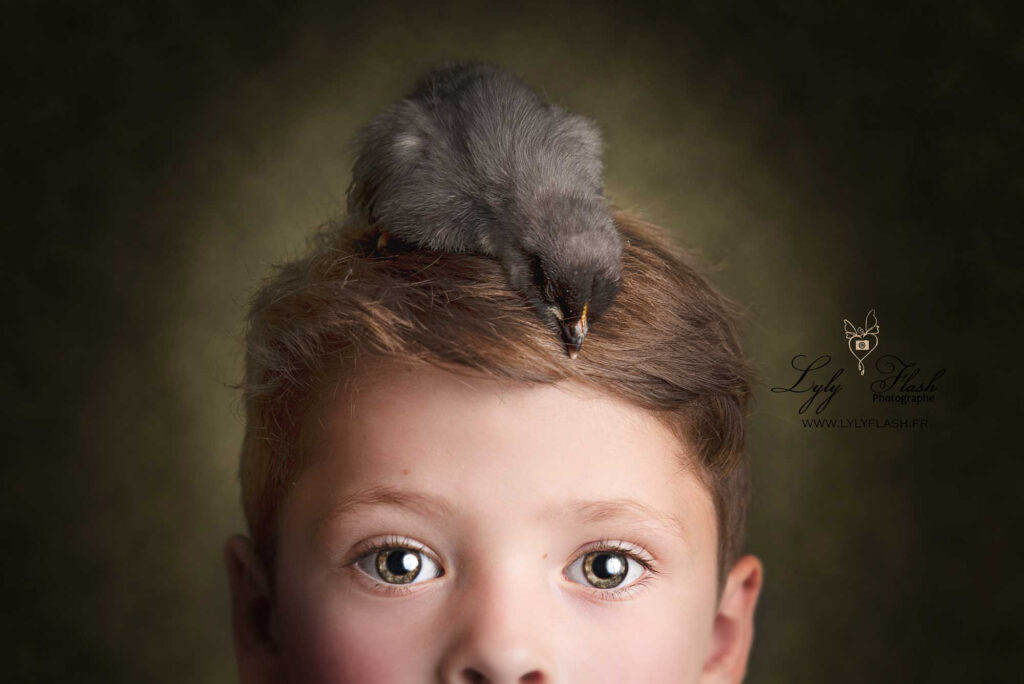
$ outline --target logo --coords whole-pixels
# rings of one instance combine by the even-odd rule
[[[880,328],[875,315],[875,310],[871,309],[868,313],[863,327],[856,327],[848,320],[844,319],[845,334],[850,352],[858,362],[858,369],[861,376],[865,374],[864,360],[878,345],[878,336]]]
[[[946,374],[946,368],[924,369],[900,350],[873,357],[873,369],[879,376],[866,385],[861,382],[855,383],[844,392],[843,376],[845,369],[840,357],[834,357],[836,349],[818,349],[816,354],[796,354],[789,362],[791,377],[782,384],[769,388],[773,393],[798,396],[797,414],[819,416],[802,418],[803,427],[852,428],[917,428],[929,426],[928,418],[921,412],[930,404],[934,404],[940,391],[940,381]],[[879,345],[880,328],[874,308],[867,312],[862,328],[843,318],[847,349],[857,363],[860,376],[866,375],[866,361]],[[877,406],[883,415],[852,416],[849,412],[853,405],[864,407],[865,403]],[[894,329],[887,323],[890,336]],[[892,410],[903,415],[892,416]],[[841,416],[828,416],[837,411]]]

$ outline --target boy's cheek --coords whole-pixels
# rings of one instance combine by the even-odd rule
[[[446,633],[442,625],[455,626],[440,607],[427,600],[421,603],[404,601],[401,609],[392,609],[364,596],[355,596],[308,581],[290,604],[290,611],[282,615],[289,671],[298,682],[375,682],[387,684],[420,680],[437,671],[456,635]],[[705,632],[703,614],[709,611],[692,597],[672,596],[669,601],[640,602],[630,608],[607,606],[580,606],[581,618],[569,625],[538,624],[539,636],[554,651],[562,676],[597,681],[660,681],[689,682],[697,679],[709,636]]]
[[[299,682],[378,682],[385,683],[409,681],[410,673],[421,672],[424,665],[409,661],[429,652],[429,646],[410,629],[412,622],[390,619],[383,612],[369,613],[345,606],[339,595],[326,592],[316,601],[307,600],[292,606],[292,610],[282,616],[289,670]]]
[[[612,613],[607,624],[587,623],[579,625],[571,642],[566,644],[557,657],[564,668],[563,677],[558,681],[619,682],[670,682],[682,684],[697,681],[701,660],[698,652],[701,636],[694,633],[678,620],[659,613],[658,617],[634,622],[617,621]]]
[[[709,635],[707,627],[713,609],[699,592],[691,592],[684,588],[655,592],[638,602],[629,619],[616,614],[626,608],[610,608],[607,620],[592,620],[581,624],[582,628],[592,630],[593,639],[575,644],[574,652],[581,661],[591,665],[574,671],[587,673],[593,681],[615,681],[694,682],[698,680]],[[603,679],[609,669],[622,667],[619,679]]]

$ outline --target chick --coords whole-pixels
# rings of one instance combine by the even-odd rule
[[[438,251],[471,252],[493,256],[503,265],[511,287],[523,294],[555,334],[560,334],[570,357],[576,359],[589,329],[616,297],[621,285],[622,240],[603,192],[602,137],[594,122],[545,101],[513,74],[492,64],[475,62],[448,63],[424,75],[408,96],[384,109],[354,138],[357,151],[347,198],[348,216],[381,230],[380,247],[392,236],[416,246]]]

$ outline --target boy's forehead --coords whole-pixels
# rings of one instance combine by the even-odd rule
[[[484,491],[508,495],[510,500],[549,501],[630,500],[668,510],[684,499],[709,498],[703,486],[694,487],[695,477],[676,437],[651,413],[575,380],[546,384],[514,383],[477,374],[455,373],[428,365],[409,367],[397,364],[376,366],[348,388],[326,412],[318,458],[346,482],[348,493],[370,485],[404,486],[413,481],[431,491],[446,491],[451,497],[469,501]]]
[[[375,442],[447,436],[452,443],[513,435],[520,444],[541,440],[554,447],[593,450],[610,440],[620,446],[634,445],[674,454],[669,463],[677,468],[688,450],[653,414],[587,384],[569,379],[550,384],[514,382],[473,372],[453,372],[430,365],[379,364],[364,371],[326,411],[327,435],[334,438],[357,435]]]
[[[464,404],[476,406],[482,402],[502,405],[508,412],[531,407],[560,415],[570,413],[581,404],[589,404],[586,413],[614,419],[616,423],[652,425],[655,420],[652,414],[588,383],[569,379],[547,383],[514,381],[459,367],[450,370],[428,363],[417,363],[386,360],[374,360],[361,366],[361,370],[350,379],[344,395],[335,402],[334,409],[348,408],[349,413],[360,412],[367,414],[394,406],[406,408],[414,404],[428,412],[440,402],[453,405]]]

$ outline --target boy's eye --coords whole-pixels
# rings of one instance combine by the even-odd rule
[[[372,550],[361,556],[355,563],[358,568],[375,580],[389,584],[410,584],[435,578],[443,574],[437,564],[426,554],[418,549],[402,546],[388,546]]]
[[[641,576],[658,574],[653,559],[647,558],[645,552],[619,542],[603,541],[581,553],[565,570],[564,576],[572,582],[601,590],[603,599],[631,593],[648,580]],[[384,540],[362,553],[350,563],[390,593],[405,592],[402,586],[420,583],[445,575],[444,570],[429,552],[416,542],[393,537]]]
[[[609,589],[630,584],[643,574],[645,567],[628,552],[611,549],[596,549],[583,554],[566,569],[566,577],[573,582],[601,589]]]

